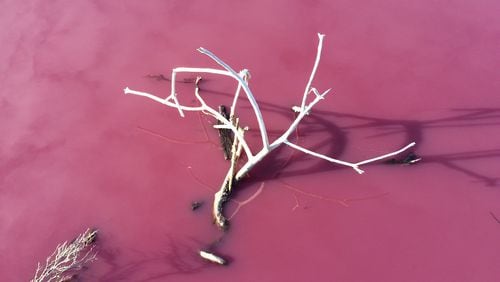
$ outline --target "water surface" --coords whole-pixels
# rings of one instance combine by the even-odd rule
[[[81,275],[82,281],[350,281],[497,281],[500,276],[498,242],[500,231],[500,193],[498,180],[500,104],[498,79],[500,35],[499,4],[492,1],[337,1],[244,1],[149,1],[145,2],[65,1],[5,1],[0,16],[0,61],[0,239],[0,281],[27,281],[32,277],[38,261],[44,261],[58,243],[69,240],[88,227],[100,228],[98,260]],[[252,73],[251,86],[261,106],[272,139],[287,128],[293,117],[290,107],[299,103],[313,63],[318,32],[326,34],[324,52],[314,86],[321,90],[332,87],[334,93],[320,103],[299,129],[297,142],[308,148],[346,160],[356,161],[390,151],[416,140],[423,162],[414,166],[368,165],[364,175],[283,148],[270,156],[250,176],[227,209],[228,215],[255,193],[261,192],[232,218],[230,230],[224,235],[211,224],[210,203],[227,170],[210,119],[192,113],[181,119],[176,111],[144,98],[122,95],[125,86],[163,96],[168,95],[169,83],[145,77],[149,74],[168,74],[176,66],[217,67],[214,63],[194,50],[205,46],[238,70],[247,67]],[[206,76],[201,91],[212,104],[229,103],[235,83],[215,76]],[[211,265],[198,258],[195,251],[212,246],[232,262],[226,267]],[[253,148],[258,148],[259,138],[247,104],[242,103],[241,115]],[[179,86],[183,102],[192,103],[192,84]],[[190,210],[192,200],[205,203],[196,213]]]

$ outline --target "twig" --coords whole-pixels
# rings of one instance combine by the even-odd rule
[[[218,255],[214,254],[214,253],[202,250],[200,250],[199,253],[200,257],[210,262],[221,265],[226,265],[227,263],[227,261],[223,258]]]
[[[500,220],[494,213],[490,211],[490,214],[496,222],[500,224]]]
[[[215,189],[209,185],[205,183],[197,176],[192,172],[192,167],[190,166],[187,167],[188,172],[195,181],[197,183],[205,188],[211,192],[216,192],[216,189]]]
[[[295,205],[292,209],[292,211],[295,211],[298,207],[299,209],[300,204],[298,198],[295,193],[292,193],[293,196],[295,200]]]
[[[213,206],[213,210],[215,222],[222,230],[227,228],[228,221],[223,214],[223,210],[224,204],[228,201],[234,185],[237,183],[234,177],[235,173],[236,165],[239,159],[241,152],[241,145],[238,139],[234,139],[231,150],[231,163],[225,179],[219,191],[215,193]],[[239,129],[239,133],[242,135],[244,134],[244,130],[238,126],[239,120],[237,117],[234,121],[235,127]]]
[[[337,198],[327,197],[312,193],[308,192],[306,192],[291,185],[281,180],[280,181],[286,189],[293,191],[297,193],[302,194],[309,197],[314,198],[321,200],[332,202],[336,203],[345,207],[349,207],[348,202],[347,204],[347,199],[341,199]],[[296,198],[297,204],[298,206],[298,199]],[[296,196],[294,193],[293,195],[296,197]]]
[[[168,137],[141,126],[137,126],[137,130],[138,129],[148,134],[156,137],[162,139],[171,143],[180,144],[201,144],[210,143],[214,144],[213,142],[209,140],[203,141],[190,141],[182,140],[174,138]]]
[[[234,202],[237,203],[237,206],[233,213],[229,216],[228,215],[228,220],[230,220],[238,213],[241,208],[242,207],[256,199],[260,194],[262,191],[264,187],[264,182],[262,182],[257,191],[247,199],[246,200],[241,202],[233,199],[230,199]]]
[[[336,203],[345,207],[349,207],[349,204],[353,202],[362,201],[380,198],[388,195],[390,193],[386,192],[364,197],[352,198],[342,198],[344,199],[328,197],[309,192],[304,191],[300,189],[281,180],[278,181],[287,189],[293,191],[292,194],[294,196],[296,203],[292,210],[295,210],[299,205],[298,199],[295,193],[301,194],[305,196],[317,199]]]
[[[167,77],[166,77],[162,74],[155,75],[153,74],[147,74],[146,77],[158,80],[159,81],[171,81],[171,79]],[[198,83],[197,80],[197,78],[185,78],[181,80],[176,80],[176,82],[181,83]]]
[[[316,58],[308,81],[304,92],[302,102],[300,108],[301,112],[305,110],[305,105],[307,96],[311,89],[311,85],[313,81],[321,58],[322,47],[323,43],[323,39],[325,35],[323,34],[318,33],[319,42],[318,43]]]

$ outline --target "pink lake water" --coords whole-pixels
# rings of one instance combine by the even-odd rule
[[[90,226],[99,228],[98,260],[79,276],[84,281],[500,281],[500,129],[500,81],[497,74],[500,67],[500,3],[493,1],[397,1],[337,0],[333,1],[105,1],[3,1],[0,16],[0,230],[0,281],[27,281],[32,278],[38,261],[44,261],[59,243],[70,240]],[[345,160],[356,161],[400,148],[413,140],[423,161],[414,166],[367,165],[363,175],[284,148],[274,153],[255,169],[227,207],[228,216],[241,206],[231,220],[231,228],[224,235],[212,224],[210,207],[213,193],[225,176],[227,165],[217,144],[217,133],[210,128],[212,120],[192,113],[181,119],[177,111],[141,97],[123,95],[125,86],[166,97],[170,89],[169,83],[145,77],[149,74],[169,74],[177,66],[217,67],[212,61],[195,51],[198,46],[208,48],[236,69],[248,68],[252,75],[250,84],[260,105],[272,139],[285,130],[294,118],[289,108],[299,102],[313,63],[317,44],[317,31],[326,34],[322,59],[314,84],[320,91],[332,87],[334,93],[321,102],[300,126],[297,140],[302,146]],[[212,75],[201,83],[202,94],[213,103],[229,103],[235,82]],[[231,263],[224,268],[201,260],[195,252],[212,246]],[[248,135],[252,148],[258,148],[257,128],[247,104],[243,103],[241,117],[251,129]],[[194,91],[190,85],[180,85],[181,96],[189,102]],[[205,203],[196,213],[190,209],[192,200]]]

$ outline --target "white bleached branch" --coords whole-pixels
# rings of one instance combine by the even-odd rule
[[[228,199],[232,185],[246,175],[249,171],[272,151],[283,144],[301,152],[341,165],[350,167],[360,174],[364,172],[360,166],[396,155],[415,145],[415,143],[411,143],[399,150],[373,158],[355,163],[340,160],[312,151],[288,141],[289,136],[295,131],[302,119],[310,113],[311,109],[329,93],[331,88],[321,93],[312,85],[321,57],[324,34],[317,33],[319,40],[314,65],[302,97],[301,105],[293,108],[298,114],[287,130],[279,137],[270,144],[264,120],[258,104],[248,84],[249,72],[245,69],[238,73],[227,64],[207,49],[199,47],[198,52],[208,56],[224,69],[179,67],[173,69],[171,81],[171,93],[167,98],[163,99],[148,93],[132,90],[125,87],[125,93],[143,96],[178,110],[180,115],[184,116],[184,111],[199,111],[205,114],[212,116],[221,123],[213,127],[220,129],[230,129],[234,135],[233,148],[236,146],[243,149],[247,157],[247,161],[238,170],[236,166],[237,158],[232,160],[228,173],[220,190],[215,196],[213,213],[217,224],[223,229],[226,221],[222,214],[222,204]],[[175,77],[177,73],[204,73],[227,76],[236,80],[238,84],[232,101],[229,120],[207,104],[200,95],[198,86],[196,83],[195,95],[202,106],[192,107],[181,105],[177,99],[175,88]],[[253,154],[244,138],[242,129],[234,122],[236,117],[235,108],[242,89],[250,103],[257,120],[262,140],[262,147],[257,153]],[[314,93],[314,99],[307,104],[307,98],[310,93]]]
[[[363,165],[374,162],[394,156],[403,152],[416,145],[416,144],[417,143],[413,142],[396,151],[386,154],[379,156],[366,160],[356,163],[357,166]]]
[[[334,163],[341,165],[348,166],[352,168],[357,172],[361,174],[365,172],[359,168],[355,163],[352,163],[335,159],[309,150],[305,148],[287,141],[284,141],[285,144],[297,150],[301,151],[305,153],[328,161]]]
[[[210,262],[221,265],[226,265],[227,263],[227,261],[223,258],[211,252],[200,250],[199,253],[200,257]]]
[[[233,102],[230,109],[230,117],[234,117],[235,113],[236,105],[240,93],[242,88],[242,85],[239,81],[233,100]],[[239,75],[248,85],[248,80],[250,76],[249,70],[245,69],[241,71],[240,71]]]
[[[228,120],[217,111],[212,108],[206,104],[199,94],[199,89],[197,86],[195,90],[195,95],[201,104],[201,106],[196,107],[192,107],[180,105],[170,102],[168,97],[164,99],[158,97],[148,93],[129,89],[127,86],[124,90],[124,94],[131,94],[146,97],[153,100],[173,108],[178,108],[179,112],[186,111],[198,111],[208,115],[212,116],[224,124],[225,128],[232,130],[235,135],[235,138],[239,139],[242,145],[246,155],[249,157],[253,156],[252,152],[246,141],[236,128],[232,125],[230,121]]]
[[[323,43],[324,34],[318,33],[319,42],[318,43],[316,58],[307,84],[303,95],[301,106],[301,110],[305,110],[304,109],[306,103],[306,99],[309,92],[310,94],[311,86],[313,81],[320,61]]]
[[[267,148],[269,145],[268,137],[266,127],[260,110],[258,104],[253,95],[250,89],[247,81],[230,67],[224,62],[207,49],[200,47],[198,51],[208,56],[213,60],[224,68],[233,75],[230,75],[239,82],[238,86],[241,86],[244,90],[257,118],[263,145],[264,148]]]

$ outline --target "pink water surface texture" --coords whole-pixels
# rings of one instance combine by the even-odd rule
[[[498,1],[397,1],[393,0],[243,1],[6,1],[0,10],[0,242],[0,281],[30,281],[38,265],[61,243],[90,228],[98,228],[97,259],[80,272],[78,281],[411,281],[500,282],[500,104],[498,71],[500,67],[500,5]],[[290,139],[304,147],[335,158],[355,162],[401,148],[410,142],[418,142],[413,151],[423,159],[416,165],[389,165],[381,162],[364,166],[364,174],[285,148],[278,149],[255,168],[235,192],[225,211],[232,223],[226,233],[213,226],[211,208],[213,197],[229,167],[219,146],[213,118],[191,112],[180,118],[178,111],[143,97],[122,94],[125,87],[167,97],[171,82],[150,76],[163,74],[168,80],[174,67],[221,67],[195,50],[201,46],[210,50],[237,70],[250,69],[250,85],[264,117],[271,141],[285,131],[293,120],[292,105],[299,105],[315,59],[318,32],[326,34],[321,61],[313,85],[321,92],[331,87],[333,91],[310,112]],[[230,104],[237,82],[220,76],[204,75],[200,93],[211,105]],[[238,111],[252,150],[260,147],[258,127],[249,103],[243,100]],[[193,75],[185,74],[186,83],[178,83],[178,96],[184,104],[195,104]],[[230,262],[225,267],[202,260],[198,250],[212,250]],[[193,212],[190,205],[195,201],[202,205]]]

